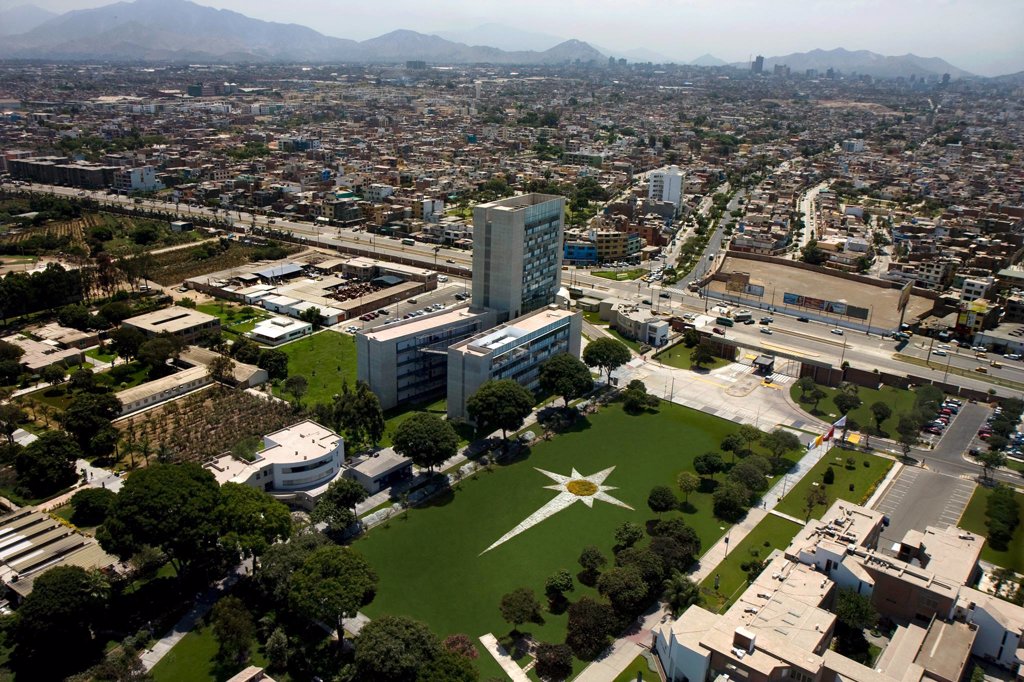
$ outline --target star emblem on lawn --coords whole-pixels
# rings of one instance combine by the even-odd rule
[[[576,502],[581,502],[592,509],[595,499],[627,509],[634,510],[631,506],[608,494],[608,491],[616,490],[616,487],[602,485],[614,470],[614,466],[584,477],[574,467],[570,476],[555,473],[534,467],[537,471],[555,482],[554,485],[542,486],[546,489],[557,491],[559,494],[483,551],[481,555],[491,550],[553,515],[569,507]]]

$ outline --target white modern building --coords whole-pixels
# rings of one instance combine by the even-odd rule
[[[114,189],[121,192],[144,191],[154,191],[163,188],[163,184],[156,179],[156,172],[154,166],[143,166],[135,168],[128,168],[120,170],[114,173],[113,180]]]
[[[338,434],[311,420],[304,421],[264,436],[262,449],[249,461],[230,455],[225,455],[205,465],[222,485],[228,482],[243,484],[269,493],[277,499],[298,504],[311,505],[319,494],[341,473],[344,460],[344,440]]]
[[[683,188],[685,181],[685,175],[679,167],[674,165],[653,171],[649,174],[648,198],[658,201],[670,202],[675,205],[677,214],[682,204]]]
[[[261,321],[247,335],[258,344],[276,346],[311,334],[313,329],[310,323],[288,317],[274,317]]]
[[[498,322],[504,322],[553,303],[559,289],[563,251],[564,215],[565,197],[539,194],[524,194],[479,205],[474,208],[474,234],[472,296],[473,307],[494,311],[498,316]]]
[[[538,389],[541,364],[554,355],[567,353],[579,358],[581,342],[582,317],[580,313],[560,309],[552,305],[486,331],[451,347],[447,356],[448,419],[467,419],[466,401],[488,380],[513,379],[531,391]]]

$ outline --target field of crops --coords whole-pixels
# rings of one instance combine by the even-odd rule
[[[154,266],[150,271],[150,278],[160,284],[167,286],[177,284],[188,278],[243,265],[251,261],[256,251],[255,247],[243,246],[232,242],[226,249],[209,243],[190,248],[179,249],[154,256]],[[284,245],[285,252],[292,253],[299,251],[298,246]]]

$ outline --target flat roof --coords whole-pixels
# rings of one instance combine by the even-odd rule
[[[358,333],[373,341],[383,342],[424,333],[442,326],[470,320],[486,314],[485,312],[473,312],[466,306],[408,319],[378,328],[368,333]]]
[[[580,313],[570,310],[551,307],[534,311],[489,330],[482,332],[453,346],[452,350],[458,352],[484,355],[495,352],[499,352],[519,339],[532,333],[541,330],[555,322],[569,318]]]
[[[41,342],[20,334],[6,337],[2,340],[22,348],[24,352],[18,362],[33,372],[56,363],[70,359],[77,359],[81,357],[81,350],[75,348],[69,349],[63,349],[54,341]]]
[[[341,436],[329,429],[308,419],[264,436],[265,449],[256,453],[257,459],[272,463],[286,463],[294,461],[300,456],[304,458],[311,456],[316,457],[334,450],[342,441]]]
[[[254,274],[262,278],[267,279],[290,276],[303,272],[303,266],[295,263],[285,263],[256,271]]]
[[[155,333],[167,332],[173,334],[177,333],[218,320],[216,316],[208,314],[195,310],[176,305],[127,319],[123,323]]]
[[[373,479],[411,465],[411,459],[400,455],[389,447],[375,453],[351,468],[363,475]]]
[[[946,680],[960,680],[965,666],[970,658],[970,652],[977,635],[977,626],[957,621],[949,622],[933,619],[914,662],[923,667],[926,671]]]
[[[294,332],[313,327],[310,323],[287,317],[274,317],[261,321],[252,329],[251,334],[274,339],[280,338]]]
[[[126,406],[153,395],[176,389],[181,386],[195,380],[202,379],[210,374],[206,366],[197,366],[179,371],[174,374],[141,384],[116,393],[116,397]]]

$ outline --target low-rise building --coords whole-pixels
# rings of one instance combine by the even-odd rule
[[[400,455],[389,447],[380,450],[347,468],[344,475],[355,480],[371,495],[386,489],[401,481],[411,478],[413,472],[412,468],[413,464],[411,459]]]
[[[186,342],[192,342],[206,334],[214,334],[219,333],[221,328],[220,319],[216,316],[180,306],[172,306],[141,315],[124,320],[123,325],[127,327],[134,328],[151,338],[166,333],[179,338]]]
[[[25,352],[18,360],[21,366],[29,372],[34,374],[51,365],[67,366],[81,363],[83,358],[82,351],[77,348],[63,348],[55,341],[38,341],[21,334],[17,334],[2,339],[19,347]]]
[[[275,346],[312,334],[313,329],[312,324],[297,319],[285,317],[273,317],[268,319],[260,321],[247,336],[260,344],[265,345]]]
[[[214,381],[206,366],[194,366],[164,377],[143,383],[139,385],[119,391],[116,395],[122,406],[121,417],[168,401],[209,385]]]

